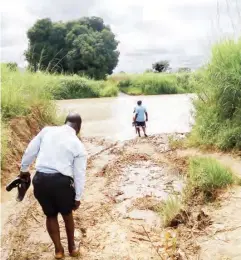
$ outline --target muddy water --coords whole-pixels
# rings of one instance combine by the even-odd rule
[[[97,136],[118,140],[126,140],[135,137],[135,132],[132,124],[133,110],[137,101],[141,99],[149,114],[149,121],[147,125],[148,134],[168,133],[179,132],[189,132],[191,127],[192,119],[191,115],[192,105],[191,99],[194,97],[190,95],[169,95],[151,96],[133,97],[125,95],[120,95],[119,97],[113,98],[90,99],[68,100],[58,101],[57,103],[61,112],[66,114],[71,111],[79,112],[83,119],[83,130],[82,128],[83,135],[88,137]]]

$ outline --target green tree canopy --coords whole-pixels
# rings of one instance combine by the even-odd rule
[[[105,25],[103,19],[96,17],[83,17],[82,19],[66,22],[67,23],[59,22],[53,23],[49,18],[39,20],[28,30],[27,34],[29,41],[29,45],[27,51],[25,51],[25,56],[31,70],[35,71],[40,70],[46,70],[50,72],[61,72],[79,74],[84,74],[90,77],[98,79],[103,79],[108,74],[112,74],[114,68],[117,66],[119,54],[117,50],[118,43],[114,35],[109,26]]]
[[[163,72],[167,71],[170,67],[170,65],[169,61],[163,60],[165,61],[160,61],[153,64],[152,67],[154,71],[159,72]]]

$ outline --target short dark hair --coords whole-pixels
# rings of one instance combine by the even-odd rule
[[[143,104],[142,103],[142,101],[140,100],[136,103],[139,105]]]
[[[68,123],[76,124],[77,127],[81,127],[82,121],[82,120],[81,116],[77,113],[71,113],[69,114],[68,114],[67,118],[66,116],[65,124]]]

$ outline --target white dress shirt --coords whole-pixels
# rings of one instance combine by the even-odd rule
[[[23,156],[21,166],[21,172],[27,172],[30,166],[36,157],[36,169],[37,171],[49,174],[58,172],[62,174],[73,178],[76,194],[75,200],[79,201],[81,197],[84,187],[85,181],[85,177],[87,161],[87,154],[83,144],[78,138],[74,129],[67,125],[61,126],[45,127],[29,144]]]

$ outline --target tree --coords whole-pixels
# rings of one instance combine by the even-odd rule
[[[153,64],[152,66],[153,70],[160,73],[160,72],[164,72],[168,70],[170,66],[170,65],[169,61],[165,60],[164,61],[160,61]]]
[[[191,69],[187,67],[181,67],[178,69],[178,73],[187,72],[191,72]]]
[[[26,59],[29,63],[30,68],[34,71],[41,70],[46,70],[50,72],[60,72],[78,74],[84,74],[92,78],[100,79],[104,79],[107,74],[111,74],[118,63],[119,52],[117,50],[118,43],[116,40],[114,35],[109,26],[105,25],[103,19],[96,17],[83,17],[83,18],[65,23],[61,22],[54,23],[49,19],[42,19],[37,21],[32,28],[28,30],[27,34],[29,41],[29,45],[25,55]]]

